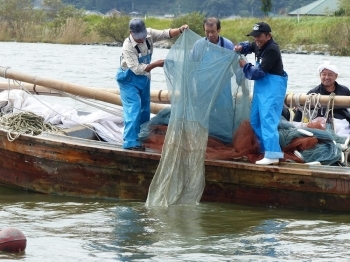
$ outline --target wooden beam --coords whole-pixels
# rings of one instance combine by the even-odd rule
[[[16,80],[22,82],[32,84],[32,92],[34,92],[34,86],[35,89],[43,87],[67,93],[84,97],[122,106],[122,102],[119,94],[115,94],[98,88],[85,87],[83,86],[54,79],[50,78],[43,77],[36,75],[32,75],[28,74],[6,67],[0,67],[0,77],[8,79]],[[151,112],[155,114],[167,106],[161,104],[151,103]]]

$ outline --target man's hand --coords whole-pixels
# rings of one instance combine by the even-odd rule
[[[158,60],[154,62],[156,68],[157,67],[163,67],[164,63],[165,60],[163,59],[159,60]]]
[[[246,63],[247,65],[247,62],[245,60],[241,58],[239,61],[239,64],[242,69]]]
[[[234,47],[234,51],[237,52],[241,52],[242,48],[242,46],[240,45],[235,45]]]
[[[145,69],[146,72],[150,72],[153,69],[157,67],[163,67],[164,63],[165,60],[163,59],[159,59],[161,60],[158,60],[152,63],[148,64],[146,68]]]
[[[179,29],[181,33],[186,29],[189,29],[189,26],[187,24],[183,24],[185,25],[182,25]]]

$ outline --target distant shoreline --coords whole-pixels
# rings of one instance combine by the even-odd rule
[[[332,54],[328,51],[328,45],[289,45],[288,47],[284,48],[281,49],[281,53],[290,54],[315,55],[324,55],[328,56]],[[167,40],[162,40],[164,41],[159,41],[155,43],[154,42],[154,47],[157,48],[165,49],[169,49],[171,48],[173,44],[172,42]],[[91,44],[83,44],[86,45],[104,45],[114,47],[122,47],[122,43],[93,43]]]

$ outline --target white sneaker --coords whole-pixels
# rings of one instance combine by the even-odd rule
[[[345,163],[345,155],[343,151],[341,154],[340,164],[341,163]]]
[[[350,140],[350,136],[348,136],[343,145],[342,143],[341,146],[342,151],[346,151],[344,150],[348,149],[349,144]]]
[[[314,134],[312,132],[299,128],[301,129],[297,129],[298,132],[304,135],[312,137]]]
[[[318,161],[314,161],[312,162],[307,162],[304,164],[309,165],[320,165],[322,164]]]
[[[260,160],[255,162],[255,164],[260,165],[272,165],[270,164],[277,165],[279,163],[279,159],[264,158]]]
[[[294,153],[294,155],[298,157],[300,159],[304,161],[304,159],[302,155],[299,151],[295,150]]]

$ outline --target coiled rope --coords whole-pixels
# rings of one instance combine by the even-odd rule
[[[90,100],[80,97],[64,92],[58,91],[56,91],[65,96],[72,98],[72,99],[88,105],[90,106],[120,117],[124,117],[122,111],[118,110],[118,107],[107,105],[107,103],[100,103],[99,101],[89,102]],[[22,84],[22,82],[15,80],[13,80],[13,84],[18,87],[32,97],[45,106],[46,106],[51,110],[57,114],[62,116],[63,115],[49,107],[39,99],[35,96],[32,95]],[[101,141],[100,136],[101,135],[97,133],[95,129],[88,125],[82,124],[81,124],[66,116],[63,117],[67,118],[78,125],[84,126],[85,127],[95,133],[97,139]],[[105,133],[103,133],[104,136],[108,138],[112,141],[118,142],[112,137]],[[10,79],[8,79],[9,88],[8,89],[8,99],[9,101],[10,89],[11,91],[10,84]],[[3,110],[2,108],[1,111]]]
[[[35,114],[31,112],[20,112],[22,113],[11,114],[7,114],[0,117],[0,127],[7,130],[7,137],[9,141],[13,141],[18,138],[22,134],[27,134],[35,136],[39,135],[43,132],[49,132],[53,133],[55,132],[59,132],[61,129],[49,123],[44,123],[44,118]]]

